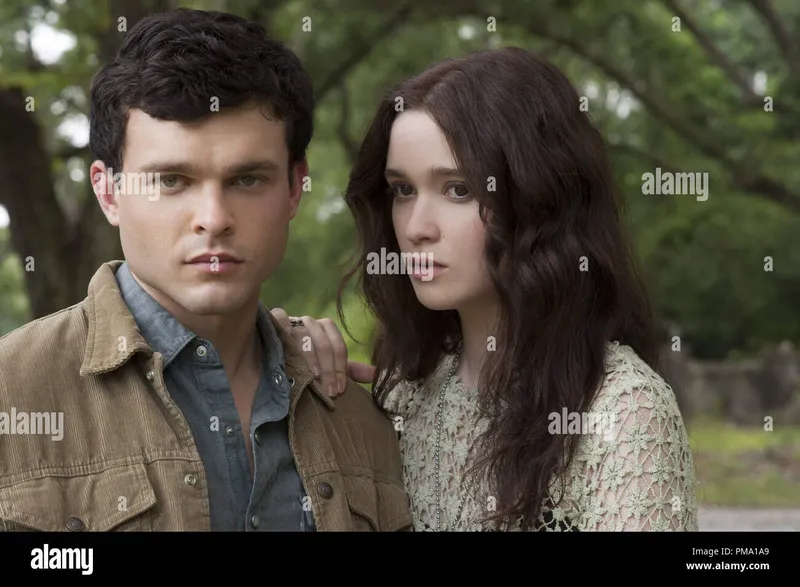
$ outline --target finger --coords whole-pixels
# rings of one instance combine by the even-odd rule
[[[287,332],[291,332],[290,322],[288,314],[281,308],[275,308],[271,310],[271,313],[279,323]]]
[[[334,365],[333,350],[331,344],[325,331],[319,324],[317,320],[309,316],[304,316],[303,321],[310,337],[311,347],[317,365],[319,370],[319,375],[323,388],[328,395],[335,396],[338,394],[338,387],[336,382]]]
[[[334,375],[336,379],[338,393],[343,393],[346,387],[346,371],[348,351],[344,338],[335,323],[330,319],[325,318],[318,321],[318,322],[327,335],[333,351],[334,367]]]
[[[296,343],[308,365],[314,374],[315,378],[319,379],[320,373],[320,367],[317,360],[315,350],[315,345],[313,344],[311,335],[306,324],[310,322],[315,322],[315,320],[307,317],[303,324],[292,326],[290,321],[290,329],[289,333]]]
[[[368,364],[351,361],[347,361],[347,376],[359,383],[373,383],[377,368]]]

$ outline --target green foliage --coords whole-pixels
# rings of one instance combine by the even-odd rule
[[[11,249],[9,241],[9,230],[0,228],[0,337],[23,325],[27,321],[28,303],[24,288],[24,277],[23,266],[20,262],[19,256]]]
[[[749,4],[703,0],[681,4],[703,37],[749,83],[758,71],[766,75],[765,95],[774,98],[774,111],[764,111],[763,96],[749,102],[739,84],[702,45],[685,20],[675,32],[670,9],[661,0],[620,0],[614,4],[581,0],[405,0],[192,0],[179,5],[229,11],[261,19],[272,33],[300,54],[319,92],[314,137],[309,153],[310,183],[292,225],[284,263],[261,290],[267,306],[284,308],[291,314],[335,317],[335,295],[355,246],[352,221],[342,201],[353,156],[379,101],[390,86],[435,61],[485,48],[516,44],[545,54],[563,69],[589,101],[589,114],[612,145],[614,172],[627,204],[627,220],[660,316],[680,325],[694,352],[702,358],[754,353],[765,343],[787,338],[800,344],[800,250],[796,245],[800,191],[800,83],[767,23]],[[96,0],[41,1],[0,0],[0,74],[2,87],[19,86],[36,101],[35,115],[50,152],[58,200],[66,216],[74,215],[87,196],[89,155],[85,152],[68,161],[55,155],[70,144],[57,130],[67,119],[88,116],[87,94],[104,31],[116,33],[116,3]],[[0,331],[6,331],[28,319],[23,274],[6,232],[0,230],[7,253],[0,256]],[[678,171],[709,172],[711,194],[705,203],[688,196],[642,195],[642,176],[661,164]],[[20,34],[45,19],[75,36],[75,46],[52,65],[33,68]],[[368,341],[371,324],[351,286],[344,297],[345,308],[362,343]],[[797,39],[800,5],[789,0],[771,2],[792,39]],[[367,359],[368,347],[348,338],[353,358]],[[69,176],[75,164],[86,170],[79,182]],[[773,257],[774,271],[763,270],[766,256]],[[774,185],[789,195],[779,204]],[[493,31],[486,24],[491,18],[497,22]]]

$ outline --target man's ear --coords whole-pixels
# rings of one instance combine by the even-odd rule
[[[308,172],[308,162],[306,158],[304,160],[295,164],[293,172],[293,182],[290,194],[290,219],[294,218],[297,212],[303,191],[310,179]]]
[[[90,179],[94,193],[97,198],[103,212],[110,224],[114,226],[119,226],[119,221],[118,206],[113,178],[113,170],[106,168],[105,164],[99,160],[95,160],[90,167]]]

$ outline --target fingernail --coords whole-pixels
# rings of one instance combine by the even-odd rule
[[[336,394],[336,385],[332,383],[327,385],[327,392],[329,396],[335,396]]]
[[[319,377],[320,375],[320,373],[319,369],[317,365],[314,365],[312,369],[315,376],[315,377]]]
[[[343,393],[345,390],[346,386],[346,382],[343,381],[338,384],[339,392],[339,393]]]

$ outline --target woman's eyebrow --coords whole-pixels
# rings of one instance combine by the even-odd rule
[[[432,177],[460,177],[462,176],[461,172],[457,169],[446,167],[433,167],[429,169],[429,175]],[[407,177],[406,173],[400,169],[388,168],[385,171],[385,177]]]

